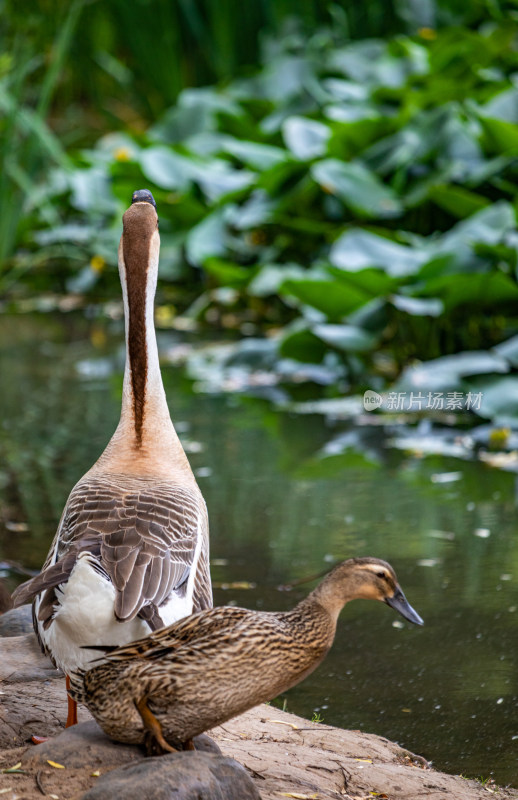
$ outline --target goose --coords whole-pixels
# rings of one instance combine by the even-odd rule
[[[338,616],[344,605],[354,599],[364,598],[382,600],[411,622],[421,626],[424,622],[406,599],[390,564],[375,558],[351,558],[336,566],[311,593],[290,611],[281,613],[255,611],[234,607],[218,607],[193,615],[126,646],[93,648],[103,651],[104,662],[72,673],[69,694],[78,702],[85,704],[106,734],[118,741],[145,745],[149,754],[170,752],[178,748],[193,749],[192,738],[258,704],[269,700],[300,682],[322,662],[334,640]]]
[[[126,354],[120,422],[102,455],[71,491],[41,573],[17,588],[12,596],[16,607],[32,600],[34,627],[44,653],[68,676],[74,670],[86,667],[95,653],[82,648],[86,644],[110,642],[123,645],[190,614],[212,607],[212,594],[209,567],[208,519],[206,506],[172,422],[161,377],[153,316],[160,243],[155,200],[147,189],[134,192],[131,205],[123,216],[123,230],[117,255],[124,302]],[[77,705],[70,699],[66,726],[77,723]]]

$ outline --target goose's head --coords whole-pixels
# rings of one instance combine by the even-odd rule
[[[149,190],[145,189],[137,190],[133,193],[132,198],[132,204],[143,202],[151,204],[156,210],[156,203],[152,194]]]
[[[354,599],[372,599],[384,602],[400,613],[407,620],[418,625],[423,625],[423,620],[408,602],[397,580],[396,574],[390,564],[382,560],[369,557],[349,559],[341,563],[331,571],[321,585],[322,594],[330,599],[333,597],[336,603],[341,607],[347,602]]]

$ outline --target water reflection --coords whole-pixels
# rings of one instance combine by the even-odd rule
[[[472,776],[493,776],[502,783],[518,782],[515,766],[518,752],[517,698],[518,553],[515,476],[474,462],[434,455],[422,459],[388,447],[377,429],[359,431],[345,421],[331,427],[319,416],[275,412],[265,401],[192,394],[190,385],[177,369],[164,367],[164,380],[173,415],[208,504],[211,522],[213,577],[218,584],[255,584],[255,588],[216,589],[215,601],[275,610],[290,607],[308,591],[300,586],[290,592],[278,591],[279,584],[315,573],[342,557],[371,554],[391,560],[410,602],[426,620],[423,630],[405,624],[387,607],[359,601],[344,609],[333,651],[312,677],[286,694],[288,709],[311,717],[315,710],[326,722],[382,734],[433,760],[438,767]],[[0,368],[2,373],[0,452],[0,556],[37,569],[42,563],[70,488],[102,451],[118,420],[122,374],[121,331],[74,315],[5,317],[0,322]]]

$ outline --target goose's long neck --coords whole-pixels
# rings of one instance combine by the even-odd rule
[[[121,241],[119,266],[124,299],[126,355],[121,418],[128,438],[133,440],[136,449],[142,449],[149,437],[151,424],[167,428],[172,427],[161,376],[154,323],[154,301],[158,264],[158,248],[153,246],[155,237],[147,238],[130,228],[124,231]]]
[[[158,270],[159,240],[156,210],[150,203],[138,202],[131,206],[123,217],[124,228],[119,248],[119,269],[124,300],[126,353],[121,416],[118,428],[101,459],[104,465],[126,472],[151,473],[170,473],[172,467],[192,478],[189,465],[170,418],[160,370],[154,322],[154,301]]]

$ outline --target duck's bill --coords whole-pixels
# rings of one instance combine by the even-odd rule
[[[398,589],[397,588],[393,596],[384,600],[391,607],[397,611],[407,620],[412,623],[419,625],[423,625],[424,621],[408,602],[402,590]]]

